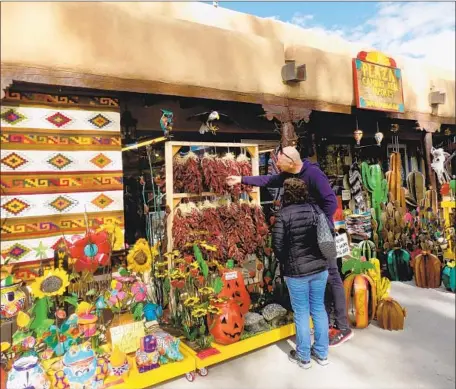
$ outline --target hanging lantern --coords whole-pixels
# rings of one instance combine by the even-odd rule
[[[356,129],[354,132],[354,138],[356,142],[357,145],[360,145],[362,137],[363,137],[363,131],[359,129]]]

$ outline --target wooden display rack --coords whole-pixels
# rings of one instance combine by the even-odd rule
[[[207,367],[241,356],[242,355],[288,338],[295,335],[295,325],[292,323],[251,337],[232,344],[231,345],[223,346],[212,342],[212,348],[216,349],[219,353],[203,359],[198,358],[198,353],[185,344],[182,346],[188,354],[193,356],[195,363],[195,367],[200,376],[206,376],[208,373]],[[190,373],[186,374],[186,378],[191,382],[195,380],[196,375],[195,371]]]
[[[224,148],[233,149],[245,149],[248,153],[250,157],[252,166],[252,175],[259,175],[259,158],[258,145],[253,144],[235,143],[211,143],[205,142],[201,143],[170,141],[165,143],[166,195],[166,205],[170,212],[167,219],[167,252],[173,251],[172,227],[174,212],[183,198],[196,198],[218,196],[210,192],[204,192],[200,194],[184,193],[174,193],[173,166],[174,156],[179,152],[182,147]],[[259,204],[260,200],[260,192],[259,188],[254,188],[250,194],[252,201]]]

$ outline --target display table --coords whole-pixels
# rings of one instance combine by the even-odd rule
[[[186,353],[193,356],[195,367],[199,372],[201,376],[207,375],[207,367],[214,365],[239,356],[285,339],[295,335],[295,325],[292,323],[248,338],[227,346],[223,346],[218,344],[213,343],[212,347],[220,353],[202,359],[198,357],[198,353],[185,344],[182,347]],[[195,373],[191,373],[186,375],[189,381],[193,381],[196,376]]]

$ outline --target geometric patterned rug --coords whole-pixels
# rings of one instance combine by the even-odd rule
[[[112,221],[118,222],[124,228],[123,204],[122,161],[119,104],[117,100],[109,97],[84,97],[15,92],[7,91],[1,107],[1,143],[0,168],[2,173],[0,177],[1,195],[1,253],[2,263],[7,257],[12,262],[30,265],[34,262],[54,258],[53,246],[64,237],[84,233],[88,225],[95,226]]]

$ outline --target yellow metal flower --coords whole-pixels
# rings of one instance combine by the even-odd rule
[[[197,262],[193,262],[189,264],[190,269],[193,269],[198,270],[199,268],[199,264]]]
[[[8,342],[1,342],[0,347],[0,351],[2,352],[6,352],[11,346],[12,345]]]
[[[151,249],[148,243],[145,239],[141,238],[135,243],[133,247],[130,251],[127,257],[128,269],[137,273],[143,273],[147,272],[151,270],[152,262],[153,258],[154,248]]]
[[[185,278],[185,273],[178,269],[173,269],[169,274],[169,275],[172,280]]]
[[[120,250],[124,248],[124,235],[122,230],[119,226],[117,222],[113,222],[115,223],[110,223],[104,224],[99,228],[97,232],[102,231],[106,231],[109,235],[112,250],[117,251],[115,250]]]
[[[51,270],[47,270],[43,277],[37,277],[31,285],[31,289],[32,293],[35,298],[42,298],[52,296],[62,295],[65,291],[69,284],[69,277],[65,270],[61,269],[55,269]]]
[[[159,279],[161,279],[165,278],[168,274],[169,273],[165,270],[166,271],[156,271],[155,273],[155,277]]]
[[[27,327],[30,322],[30,316],[26,313],[22,311],[19,311],[18,316],[17,314],[16,321],[17,325],[19,328],[23,328]]]
[[[215,293],[215,290],[213,288],[209,287],[204,287],[200,289],[197,291],[203,295],[210,295]]]
[[[158,268],[164,268],[168,266],[168,263],[166,262],[155,262],[155,267]]]
[[[208,313],[219,315],[223,314],[222,313],[222,310],[219,308],[215,306],[211,305],[209,305],[208,310],[207,308]]]
[[[212,304],[223,303],[227,300],[226,299],[218,297],[213,297],[215,298],[211,298],[210,300]]]
[[[84,301],[80,302],[77,307],[75,313],[78,315],[83,315],[90,314],[90,313],[94,308],[95,307],[91,304]],[[115,280],[111,281],[114,282],[114,281]]]
[[[201,308],[195,308],[194,310],[193,308],[191,315],[196,318],[200,318],[206,316],[208,312],[207,309]]]
[[[217,251],[217,247],[205,243],[201,243],[200,246],[208,251],[216,252]]]
[[[200,301],[198,297],[194,296],[195,297],[191,297],[187,298],[184,302],[184,305],[188,307],[192,307],[199,303],[199,301]]]

